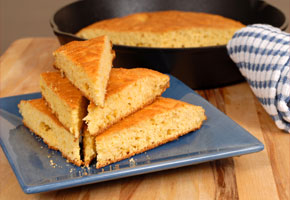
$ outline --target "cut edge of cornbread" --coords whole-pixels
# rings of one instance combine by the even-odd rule
[[[96,141],[97,163],[96,167],[100,168],[130,157],[161,145],[174,140],[181,136],[198,129],[202,126],[203,121],[206,120],[205,112],[203,108],[199,106],[195,106],[187,103],[172,99],[159,97],[154,103],[140,110],[119,122],[96,137]]]
[[[163,74],[153,70],[141,68],[129,69],[124,69],[120,68],[116,69],[113,68],[112,70],[110,79],[108,85],[108,91],[104,107],[97,106],[91,102],[88,107],[88,115],[84,119],[88,127],[90,134],[95,136],[101,133],[112,125],[120,120],[145,106],[150,104],[168,88],[170,83],[169,82],[170,79],[168,75]]]
[[[95,136],[91,136],[87,129],[86,125],[83,131],[83,146],[84,164],[87,168],[88,167],[92,160],[96,157],[95,144]]]
[[[27,127],[36,135],[37,135],[43,139],[43,142],[47,144],[49,148],[60,151],[63,157],[67,159],[70,162],[78,166],[79,166],[83,163],[80,156],[80,149],[79,140],[75,140],[74,136],[70,132],[66,130],[58,120],[51,112],[51,111],[46,105],[45,100],[41,99],[36,99],[32,100],[27,101],[23,100],[19,103],[18,107],[20,112],[23,117],[23,124]]]
[[[47,72],[41,74],[40,79],[40,85],[42,96],[46,101],[47,104],[50,108],[52,112],[58,119],[68,131],[74,135],[75,139],[79,139],[83,125],[83,119],[87,113],[87,109],[88,101],[85,97],[83,97],[80,91],[71,84],[67,78],[61,76],[61,72]]]
[[[219,29],[209,28],[192,28],[180,31],[169,31],[164,33],[138,32],[120,32],[98,29],[93,29],[79,35],[82,38],[88,39],[96,37],[102,35],[108,35],[111,39],[113,44],[120,45],[132,46],[143,47],[172,48],[182,48],[199,47],[214,46],[223,45],[227,44],[237,30],[241,28],[235,28],[223,30]]]
[[[112,44],[107,36],[102,36],[86,41],[74,41],[64,45],[59,48],[53,52],[55,59],[54,66],[60,70],[72,83],[76,87],[82,92],[84,96],[97,105],[103,106],[106,92],[107,83],[109,79],[109,75],[112,67],[112,62],[115,56],[115,54],[112,48]]]

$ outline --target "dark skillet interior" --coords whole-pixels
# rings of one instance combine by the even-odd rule
[[[252,0],[86,0],[73,3],[62,8],[55,13],[50,23],[61,44],[64,44],[73,40],[83,40],[73,35],[79,30],[84,27],[97,21],[109,18],[124,16],[132,13],[141,12],[167,10],[176,10],[202,12],[217,14],[240,21],[245,24],[262,23],[266,23],[282,29],[286,29],[286,19],[282,12],[262,1]],[[239,82],[244,80],[234,63],[230,59],[227,54],[225,46],[194,48],[155,48],[133,47],[118,45],[114,45],[113,48],[116,53],[116,58],[114,61],[114,67],[124,67],[128,68],[139,67],[144,67],[151,68],[166,73],[170,73],[178,78],[194,89],[200,89],[213,88],[235,83]]]

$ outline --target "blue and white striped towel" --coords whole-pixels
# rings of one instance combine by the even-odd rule
[[[269,25],[258,24],[254,24],[241,29],[242,30],[237,31],[227,45],[228,54],[237,65],[241,73],[245,77],[254,93],[257,97],[267,112],[271,116],[278,128],[283,129],[290,134],[290,70],[289,72],[290,65],[289,61],[290,55],[290,34],[284,32],[277,28],[275,28]]]

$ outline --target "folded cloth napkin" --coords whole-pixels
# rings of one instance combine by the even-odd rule
[[[248,82],[252,90],[259,100],[269,115],[271,116],[278,128],[282,129],[290,134],[290,70],[289,72],[290,65],[289,61],[290,55],[290,34],[282,31],[269,25],[258,24],[254,24],[241,29],[235,33],[232,39],[228,42],[227,47],[228,53],[231,58],[237,65],[242,74]]]

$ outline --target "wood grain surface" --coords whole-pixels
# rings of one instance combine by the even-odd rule
[[[289,164],[289,144],[290,140],[289,135],[277,129],[269,116],[264,110],[251,91],[246,82],[216,89],[198,91],[198,93],[208,100],[219,109],[260,140],[265,146],[265,150],[257,153],[190,166],[143,175],[79,187],[57,191],[28,195],[23,192],[2,150],[0,150],[0,199],[122,199],[189,199],[248,200],[254,199],[261,200],[289,199],[289,183],[290,177]],[[59,45],[55,38],[24,38],[14,42],[0,58],[0,96],[2,97],[35,92],[39,91],[39,76],[41,72],[54,70],[52,66],[53,62],[52,51],[56,49]]]

